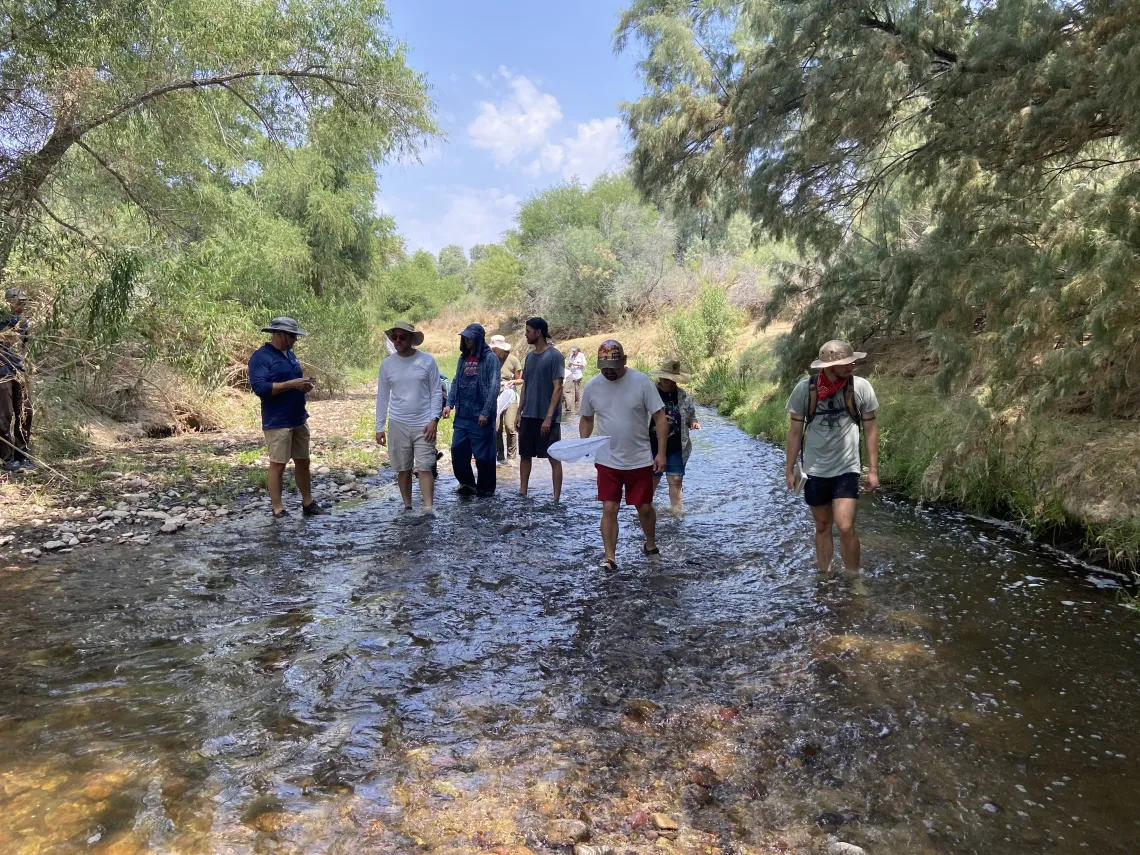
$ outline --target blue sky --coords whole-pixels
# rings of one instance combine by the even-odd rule
[[[427,75],[439,122],[446,135],[421,154],[422,163],[395,163],[381,168],[377,208],[394,216],[409,252],[422,247],[434,252],[453,242],[468,249],[474,244],[496,241],[511,224],[519,202],[535,191],[575,176],[587,183],[600,173],[622,169],[631,143],[617,105],[641,94],[635,68],[636,49],[615,56],[611,37],[624,3],[613,0],[580,0],[568,4],[529,0],[390,0],[392,35],[408,44],[410,66]]]

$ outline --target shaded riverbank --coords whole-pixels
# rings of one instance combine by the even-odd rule
[[[861,508],[870,595],[862,599],[811,572],[809,517],[780,486],[780,454],[709,414],[697,439],[687,483],[688,519],[662,522],[663,558],[651,564],[639,555],[632,517],[624,517],[618,574],[598,571],[597,512],[589,466],[568,467],[564,507],[549,506],[542,477],[530,503],[505,489],[493,502],[468,504],[445,492],[435,521],[404,517],[385,497],[346,505],[333,516],[282,527],[261,519],[221,522],[208,542],[186,549],[177,538],[60,557],[53,565],[3,577],[0,724],[9,750],[0,764],[3,852],[191,853],[316,852],[566,852],[568,837],[585,836],[618,852],[815,853],[832,837],[864,847],[868,853],[1127,852],[1140,816],[1139,738],[1128,717],[1139,701],[1140,628],[1079,567],[956,516],[868,498]],[[665,813],[679,828],[655,828],[653,813]]]

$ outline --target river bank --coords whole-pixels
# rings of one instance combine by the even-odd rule
[[[883,485],[919,502],[945,502],[974,513],[1014,523],[1036,539],[1076,553],[1081,558],[1125,572],[1140,570],[1140,443],[1137,419],[1109,419],[1088,414],[1028,413],[1013,402],[1005,409],[982,406],[984,389],[947,397],[936,394],[931,371],[893,361],[889,353],[859,372],[874,384],[880,403],[879,419],[881,442],[880,477]],[[750,434],[783,445],[787,434],[786,390],[764,379],[771,372],[770,338],[762,338],[746,352],[744,372],[739,366],[716,365],[697,380],[698,399],[731,418]]]
[[[156,439],[117,438],[113,431],[97,430],[85,455],[32,470],[0,475],[0,567],[15,571],[54,555],[124,543],[146,544],[156,539],[175,535],[197,539],[208,536],[210,527],[226,519],[268,515],[269,504],[265,489],[268,458],[253,396],[241,396],[229,410],[230,424],[225,429]],[[373,411],[376,385],[360,384],[334,399],[309,401],[314,494],[318,501],[329,504],[375,495],[386,452],[374,445]],[[300,509],[290,466],[286,475],[286,505]]]

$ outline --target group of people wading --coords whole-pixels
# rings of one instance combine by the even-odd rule
[[[425,515],[432,515],[437,471],[437,433],[440,420],[452,418],[451,463],[460,496],[488,499],[497,491],[498,468],[518,461],[520,494],[527,497],[535,458],[549,460],[554,502],[561,500],[562,463],[550,455],[550,447],[561,440],[562,417],[578,409],[580,438],[608,437],[595,454],[598,498],[602,505],[603,568],[616,570],[620,503],[634,507],[644,536],[643,554],[657,557],[655,492],[663,477],[667,483],[672,513],[683,513],[683,480],[692,445],[690,431],[701,429],[693,400],[680,384],[690,381],[676,358],[666,358],[651,376],[631,368],[621,342],[604,340],[597,352],[598,375],[584,383],[587,359],[576,345],[568,361],[554,345],[545,319],[534,316],[524,325],[528,352],[521,361],[503,335],[488,337],[482,325],[473,322],[459,333],[459,354],[450,384],[433,357],[420,349],[425,335],[410,322],[398,322],[385,332],[391,352],[379,365],[376,404],[376,443],[387,448],[406,512],[413,508],[413,480],[418,480]],[[854,363],[866,356],[843,341],[828,341],[820,350],[811,376],[797,384],[786,404],[790,418],[785,473],[788,490],[802,491],[814,518],[816,558],[822,572],[831,570],[834,528],[839,530],[841,563],[854,578],[860,570],[860,549],[854,526],[863,467],[861,441],[865,439],[868,465],[865,490],[878,488],[877,399],[869,381],[854,375]],[[304,333],[292,318],[278,317],[262,330],[272,337],[249,361],[250,382],[262,402],[263,426],[270,459],[269,490],[274,518],[288,515],[282,500],[282,476],[292,458],[304,516],[329,513],[312,498],[305,394],[313,388],[291,348]]]

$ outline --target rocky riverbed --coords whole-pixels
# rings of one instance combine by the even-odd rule
[[[261,434],[253,424],[210,433],[192,434],[158,440],[125,442],[95,449],[92,454],[54,464],[53,468],[0,476],[0,559],[12,571],[67,552],[123,543],[145,544],[160,536],[202,537],[218,520],[268,516],[270,508],[264,484],[268,461]],[[364,386],[336,400],[312,402],[310,425],[313,435],[313,490],[317,500],[330,505],[373,495],[381,483],[386,452],[373,444],[371,417],[374,390]],[[286,503],[300,506],[288,469]]]

